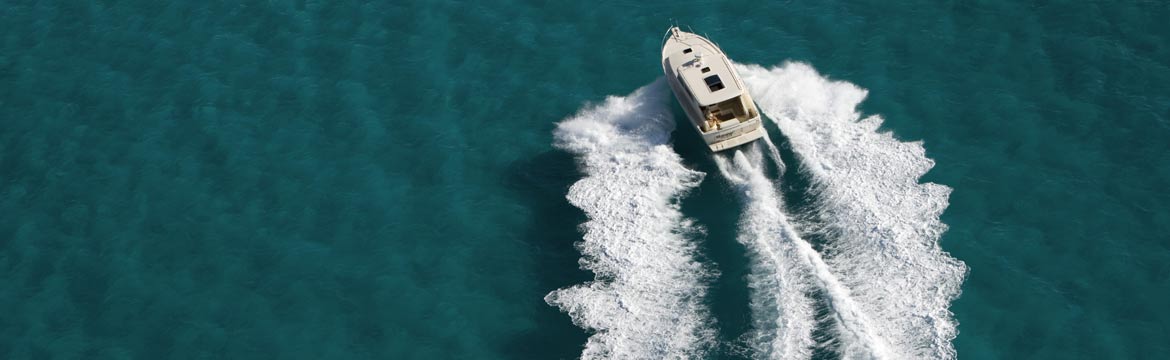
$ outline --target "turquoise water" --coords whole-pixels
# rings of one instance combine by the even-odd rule
[[[659,2],[392,2],[4,1],[0,17],[0,303],[0,357],[13,359],[234,358],[574,358],[582,356],[736,358],[861,356],[995,358],[1164,358],[1170,355],[1170,194],[1170,11],[1168,3],[864,2],[728,2],[717,4]],[[755,75],[749,82],[765,115],[776,157],[764,146],[720,158],[707,154],[683,125],[682,111],[657,80],[660,37],[673,21],[708,35]]]

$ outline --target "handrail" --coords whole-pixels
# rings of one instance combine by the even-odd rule
[[[668,38],[673,37],[677,37],[677,32],[679,28],[676,26],[671,26],[667,31],[662,40],[661,46],[665,46],[665,44]]]

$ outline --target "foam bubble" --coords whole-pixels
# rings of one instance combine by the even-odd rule
[[[843,285],[851,291],[864,314],[869,315],[877,332],[884,335],[897,358],[952,358],[956,355],[951,342],[958,331],[948,304],[958,295],[967,268],[940,248],[938,240],[947,227],[938,219],[948,204],[951,188],[933,183],[919,184],[918,179],[934,166],[920,142],[901,142],[888,133],[878,132],[883,120],[877,116],[861,117],[856,108],[868,92],[848,82],[830,81],[805,64],[789,63],[769,69],[754,65],[739,65],[739,72],[761,109],[789,139],[800,163],[800,171],[809,175],[813,184],[815,230],[826,237],[825,257],[830,269],[843,278]]]
[[[796,232],[784,211],[782,199],[773,181],[765,176],[763,155],[759,147],[764,146],[773,153],[778,152],[769,140],[736,151],[731,157],[716,155],[716,163],[723,174],[737,189],[741,199],[745,204],[738,239],[751,251],[753,266],[751,281],[757,350],[761,357],[782,359],[809,358],[814,344],[813,331],[816,325],[813,301],[809,296],[810,288],[814,285],[825,293],[841,354],[847,358],[892,358],[885,340],[875,329],[872,322],[853,299],[849,291],[831,271],[818,252]],[[773,161],[782,166],[778,156],[772,155]]]
[[[713,270],[696,260],[695,238],[701,235],[698,227],[681,214],[678,198],[699,184],[705,174],[685,168],[668,143],[675,124],[668,105],[668,90],[663,79],[659,80],[624,97],[610,97],[603,103],[587,108],[559,124],[555,130],[556,146],[575,155],[585,176],[571,187],[567,197],[570,202],[584,211],[589,220],[582,225],[584,236],[578,247],[583,256],[579,265],[595,274],[595,281],[554,291],[545,297],[546,302],[569,314],[576,325],[594,332],[585,346],[582,358],[658,359],[665,358],[700,358],[714,346],[716,335],[711,318],[703,303]]]

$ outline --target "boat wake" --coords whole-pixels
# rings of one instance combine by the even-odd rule
[[[577,244],[582,256],[580,267],[595,273],[595,281],[554,291],[545,297],[546,302],[568,313],[577,326],[593,331],[582,353],[584,359],[610,358],[631,359],[700,358],[714,346],[716,335],[712,320],[703,302],[713,270],[696,259],[695,238],[701,236],[701,229],[682,215],[678,203],[679,197],[699,184],[705,174],[685,168],[668,141],[675,124],[668,103],[669,92],[664,80],[660,79],[624,97],[610,97],[603,103],[589,107],[559,124],[555,131],[556,147],[574,154],[585,177],[571,186],[567,199],[587,215],[588,221],[582,224],[583,240]]]
[[[917,181],[934,165],[920,142],[903,142],[880,130],[881,117],[861,117],[856,108],[867,92],[847,82],[830,81],[805,64],[791,63],[768,69],[754,65],[736,65],[758,105],[788,139],[801,176],[810,180],[808,202],[799,212],[800,232],[789,217],[776,179],[769,178],[768,170],[785,171],[780,152],[767,137],[742,149],[713,155],[716,164],[743,204],[737,239],[749,251],[753,332],[747,335],[758,358],[811,358],[822,349],[852,359],[955,358],[952,342],[957,326],[948,308],[959,292],[967,266],[942,250],[938,242],[946,227],[938,218],[948,205],[950,187]],[[679,198],[700,184],[705,174],[687,169],[669,144],[673,124],[665,81],[661,79],[624,97],[612,97],[559,123],[555,131],[556,146],[576,156],[585,177],[571,187],[567,199],[586,213],[580,265],[596,275],[592,282],[550,292],[544,300],[569,314],[575,324],[592,332],[581,358],[703,358],[716,346],[715,323],[704,303],[714,270],[696,259],[696,240],[703,230],[680,212]],[[807,238],[816,238],[820,251],[809,242]]]
[[[769,150],[772,161],[782,168],[783,164],[774,145],[768,139],[751,145],[730,155],[716,154],[715,161],[721,172],[735,188],[745,207],[741,218],[738,239],[749,251],[754,270],[748,281],[752,290],[752,311],[755,321],[753,343],[759,357],[781,359],[809,358],[815,343],[813,333],[816,324],[814,302],[811,295],[815,289],[823,294],[833,323],[839,352],[846,358],[892,358],[885,341],[852,297],[849,291],[833,273],[817,251],[796,232],[785,213],[782,200],[774,181],[765,176],[763,147]]]
[[[813,227],[809,232],[825,239],[823,267],[814,251],[805,256],[813,260],[816,277],[837,275],[841,282],[825,286],[838,287],[849,304],[837,306],[832,288],[828,290],[841,324],[850,324],[843,312],[857,315],[852,329],[867,347],[870,340],[881,340],[885,344],[874,347],[870,357],[863,351],[845,352],[846,357],[935,358],[955,358],[952,342],[957,330],[949,305],[958,295],[967,266],[941,249],[938,240],[947,227],[938,218],[947,206],[951,188],[933,183],[919,184],[918,179],[934,166],[920,142],[902,142],[885,132],[878,132],[883,120],[877,116],[861,117],[856,108],[868,92],[848,82],[829,81],[806,64],[790,63],[769,69],[754,65],[738,65],[739,72],[764,114],[771,118],[789,140],[799,163],[799,170],[811,180],[811,215]],[[750,202],[760,202],[762,208],[771,208],[774,196],[763,191],[771,185],[741,171],[728,171],[728,179],[742,179]],[[784,215],[749,209],[746,221],[782,221]],[[735,163],[721,159],[721,168],[745,167],[753,162],[736,155]],[[806,250],[806,242],[794,241],[798,253]],[[879,333],[883,339],[865,339]]]

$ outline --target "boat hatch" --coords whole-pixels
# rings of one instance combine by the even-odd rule
[[[719,90],[724,89],[724,85],[718,75],[712,75],[704,78],[704,80],[711,92],[715,92]]]

